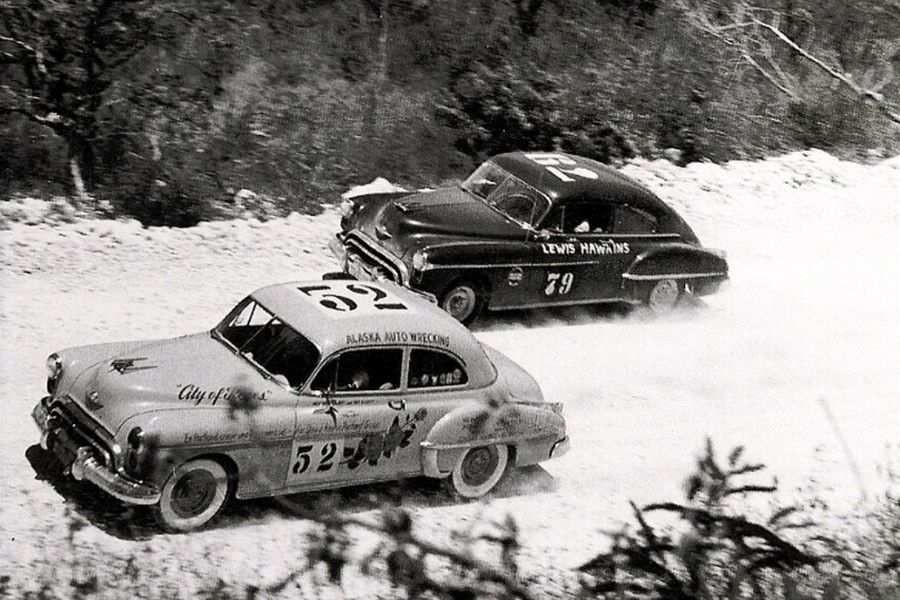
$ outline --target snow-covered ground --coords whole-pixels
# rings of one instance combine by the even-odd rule
[[[735,445],[745,444],[747,459],[766,463],[778,477],[785,500],[807,492],[825,499],[836,514],[899,483],[886,472],[900,468],[900,157],[865,167],[812,150],[763,161],[677,167],[663,161],[631,163],[623,170],[647,184],[684,214],[706,245],[727,250],[733,277],[726,291],[666,320],[588,310],[546,314],[527,313],[488,319],[476,334],[522,364],[536,376],[548,398],[566,403],[573,451],[518,480],[490,504],[490,513],[510,513],[519,523],[523,537],[522,575],[538,577],[538,588],[547,595],[564,595],[574,581],[567,571],[605,547],[605,532],[629,517],[628,501],[673,500],[708,435],[722,454]],[[314,217],[295,215],[281,220],[207,223],[191,229],[143,229],[136,223],[101,221],[29,225],[14,223],[0,234],[0,359],[0,397],[5,408],[0,423],[0,560],[20,581],[67,566],[73,551],[64,515],[68,509],[87,518],[88,526],[74,534],[74,550],[96,567],[104,581],[114,581],[131,556],[158,579],[147,579],[150,597],[216,580],[266,584],[301,566],[307,524],[269,502],[239,503],[212,529],[184,536],[128,532],[119,518],[124,509],[80,497],[72,502],[47,482],[37,480],[25,452],[38,438],[28,412],[43,390],[45,356],[64,346],[119,339],[169,336],[208,328],[250,289],[274,281],[315,277],[335,266],[325,246],[338,221],[333,211]],[[482,506],[447,502],[427,487],[408,493],[418,531],[446,540],[446,528],[473,520]],[[366,514],[367,488],[343,496],[349,510]],[[369,598],[362,577],[340,593]],[[176,577],[183,572],[200,574],[199,584]]]

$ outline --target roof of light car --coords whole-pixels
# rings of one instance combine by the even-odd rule
[[[452,352],[466,363],[471,381],[479,380],[486,383],[494,377],[493,370],[479,343],[465,327],[434,304],[423,297],[391,282],[366,282],[351,280],[314,280],[281,283],[267,286],[252,292],[251,297],[315,344],[325,357],[342,349],[379,345],[427,347]]]
[[[672,210],[651,191],[635,180],[612,168],[597,161],[576,155],[559,152],[512,152],[494,156],[490,160],[512,173],[530,185],[544,192],[555,203],[562,203],[586,201],[602,201],[625,204],[648,210],[654,213],[664,212],[668,214]],[[586,169],[595,174],[596,178],[565,174],[567,169]],[[542,164],[548,162],[554,162],[552,157],[562,157],[569,163],[564,165]],[[549,167],[555,166],[568,181],[557,175]]]

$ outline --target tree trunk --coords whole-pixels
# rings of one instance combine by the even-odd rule
[[[365,118],[365,130],[364,134],[369,140],[380,136],[378,117],[381,96],[386,83],[388,70],[389,10],[389,0],[380,0],[377,18],[378,22],[377,45],[377,61],[372,71],[368,85],[368,93],[367,108]]]
[[[83,205],[89,201],[89,193],[93,192],[94,186],[95,154],[89,141],[79,134],[71,134],[67,136],[68,154],[68,159],[67,163],[72,186],[72,191],[79,204]]]

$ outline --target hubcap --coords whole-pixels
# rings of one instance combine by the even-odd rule
[[[469,317],[474,309],[476,298],[475,291],[466,286],[461,286],[453,289],[445,298],[443,305],[444,310],[458,320],[462,321]]]
[[[479,447],[469,451],[463,462],[461,472],[463,481],[470,486],[476,487],[485,483],[496,470],[499,462],[499,458],[497,450],[493,447]]]
[[[213,474],[203,469],[186,473],[176,484],[172,492],[171,503],[172,509],[180,518],[189,518],[199,515],[210,506],[215,495],[216,485],[216,480]]]
[[[678,283],[670,279],[666,279],[658,282],[651,291],[649,298],[649,306],[654,310],[667,310],[672,308],[676,304],[680,292]]]

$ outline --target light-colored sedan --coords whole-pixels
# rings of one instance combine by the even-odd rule
[[[181,532],[201,527],[215,517],[232,495],[242,499],[339,487],[422,475],[445,479],[455,495],[474,499],[490,492],[509,468],[530,465],[564,454],[569,445],[561,404],[545,402],[536,381],[510,359],[483,344],[453,318],[417,294],[393,284],[334,280],[286,283],[260,288],[242,301],[212,330],[172,339],[110,343],[69,348],[48,356],[48,394],[33,408],[33,416],[41,432],[41,445],[58,457],[74,478],[89,481],[123,502],[153,506],[163,527]]]

